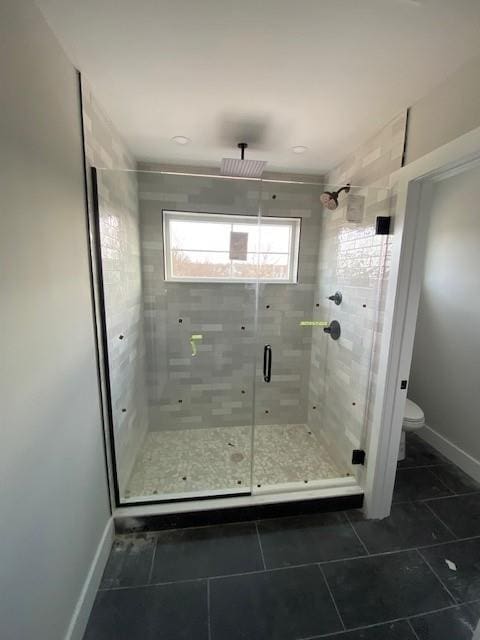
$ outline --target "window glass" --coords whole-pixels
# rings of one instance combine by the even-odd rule
[[[300,220],[295,218],[275,218],[271,217],[258,219],[252,216],[164,211],[164,242],[166,279],[173,281],[196,281],[245,282],[257,280],[275,282],[296,282],[299,245]]]

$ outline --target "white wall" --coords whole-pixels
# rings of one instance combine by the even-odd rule
[[[417,323],[409,391],[409,396],[423,408],[428,426],[480,461],[480,433],[479,429],[480,401],[479,385],[480,373],[480,170],[478,166],[463,173],[446,178],[435,186],[428,235],[425,271]]]
[[[34,4],[28,0],[2,0],[0,12],[0,183],[1,337],[0,381],[1,397],[0,460],[0,633],[1,640],[55,640],[63,638],[109,516],[97,377],[89,279],[79,100],[76,74]]]
[[[406,163],[410,163],[429,152],[449,142],[480,125],[480,56],[469,61],[410,108],[406,152]]]

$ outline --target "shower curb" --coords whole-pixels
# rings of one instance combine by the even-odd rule
[[[351,495],[267,504],[212,509],[201,511],[193,511],[174,514],[158,514],[132,517],[115,515],[115,533],[123,534],[212,525],[307,514],[337,511],[362,508],[364,495],[360,493]]]

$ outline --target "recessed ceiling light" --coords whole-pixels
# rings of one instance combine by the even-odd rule
[[[187,137],[183,136],[175,136],[171,138],[172,141],[178,143],[176,144],[184,145],[188,144],[190,141],[191,140]]]
[[[295,153],[298,154],[300,154],[306,152],[308,149],[308,147],[304,146],[293,146],[291,150]]]

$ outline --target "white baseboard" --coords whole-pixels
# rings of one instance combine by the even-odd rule
[[[430,427],[426,426],[417,432],[420,438],[421,438],[431,445],[443,455],[476,481],[480,482],[480,461],[472,456],[443,436]]]
[[[82,640],[96,595],[109,555],[112,546],[114,534],[114,522],[112,517],[110,517],[104,530],[88,573],[75,608],[64,640]]]

